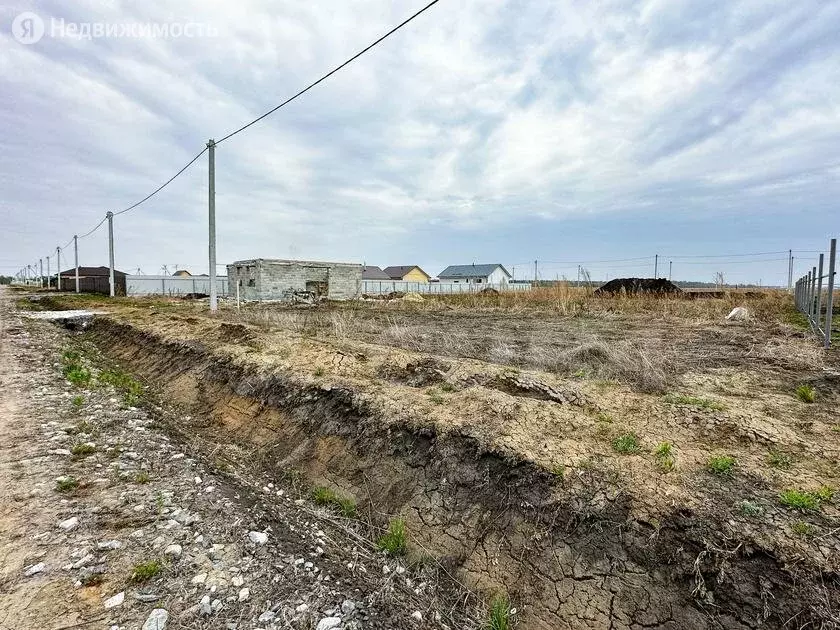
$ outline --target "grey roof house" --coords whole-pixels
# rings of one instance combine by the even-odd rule
[[[505,284],[513,278],[510,273],[500,264],[473,264],[469,265],[452,265],[443,270],[438,276],[440,280],[444,282],[463,283],[486,284]]]
[[[390,278],[380,267],[376,266],[362,266],[362,280],[390,280]]]

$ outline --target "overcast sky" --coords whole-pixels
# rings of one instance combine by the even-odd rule
[[[786,253],[739,259],[728,254],[801,250],[799,273],[840,229],[840,1],[653,0],[644,2],[443,0],[395,35],[308,94],[216,148],[219,262],[255,257],[310,258],[387,265],[419,264],[434,276],[449,264],[500,262],[516,269],[516,276],[533,275],[533,260],[539,259],[542,277],[575,276],[579,260],[596,276],[653,275],[653,254],[661,254],[660,276],[673,259],[675,279],[710,280],[719,269],[732,281],[786,282]],[[107,210],[120,210],[144,197],[185,165],[211,137],[220,138],[274,106],[415,12],[426,0],[169,1],[91,0],[28,2],[12,0],[0,9],[0,272],[14,272],[96,225]],[[207,161],[205,156],[151,201],[115,219],[116,262],[119,269],[157,274],[163,264],[207,271]],[[179,23],[215,36],[74,38],[55,28],[60,22],[115,25]],[[23,45],[14,36],[14,18],[29,10],[45,22],[44,37]],[[80,242],[81,264],[108,264],[105,227]],[[589,262],[642,257],[644,261]]]

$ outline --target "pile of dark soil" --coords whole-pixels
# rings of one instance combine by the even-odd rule
[[[682,293],[680,288],[666,279],[660,278],[618,278],[609,281],[594,292],[597,294],[634,293],[650,293],[663,294]]]

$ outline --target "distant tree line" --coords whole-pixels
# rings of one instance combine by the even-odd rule
[[[13,276],[4,276],[0,275],[0,285],[7,285],[11,284],[13,280]]]

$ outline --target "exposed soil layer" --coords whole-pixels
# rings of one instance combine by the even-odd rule
[[[609,281],[596,290],[596,294],[629,293],[627,294],[648,293],[662,294],[664,293],[673,294],[682,292],[678,286],[663,278],[618,278]]]
[[[522,609],[521,627],[529,629],[628,628],[763,628],[802,627],[839,627],[840,593],[832,563],[785,553],[758,533],[751,538],[732,536],[728,513],[713,508],[739,498],[740,491],[714,481],[698,491],[706,500],[689,502],[662,497],[654,516],[645,517],[617,470],[595,456],[573,469],[549,470],[521,451],[485,440],[465,422],[446,428],[398,405],[382,402],[392,391],[355,387],[351,379],[318,382],[260,358],[258,334],[250,327],[217,326],[217,336],[168,334],[114,317],[98,318],[92,329],[93,338],[115,359],[191,412],[181,427],[220,449],[233,442],[253,449],[255,463],[279,474],[294,468],[313,483],[326,484],[366,505],[371,519],[400,513],[408,522],[413,544],[430,552],[469,583],[488,593],[505,588]],[[581,413],[599,412],[582,394],[513,374],[496,373],[492,378],[478,379],[480,385],[534,405],[576,408]],[[438,382],[469,388],[477,379],[456,377],[444,362],[413,358],[411,363],[393,368],[390,378],[403,379],[407,388]],[[367,362],[367,356],[339,351],[338,364]],[[755,477],[752,490],[760,496],[772,497],[773,490]]]

